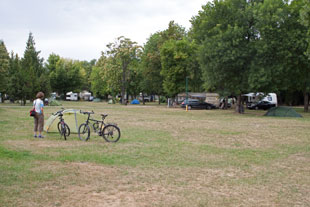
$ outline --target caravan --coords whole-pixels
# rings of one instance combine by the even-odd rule
[[[77,93],[69,92],[67,93],[66,94],[66,100],[75,101],[79,100],[78,99],[78,94]]]
[[[246,102],[247,108],[252,109],[265,109],[265,110],[270,108],[275,107],[278,105],[277,99],[277,95],[274,93],[268,93],[266,96],[265,94],[260,92],[261,93],[251,93],[245,94],[242,96],[246,97]]]

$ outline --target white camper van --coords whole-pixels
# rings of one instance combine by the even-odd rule
[[[259,101],[263,101],[268,102],[271,104],[275,104],[277,107],[278,103],[277,101],[277,97],[276,93],[268,93],[266,96],[264,93],[258,92],[260,93],[250,93],[242,95],[248,98],[246,99],[247,105],[259,102]]]
[[[277,95],[274,93],[269,93],[266,95],[263,93],[251,93],[242,95],[246,97],[247,108],[249,109],[253,109],[257,110],[260,109],[267,110],[273,107],[276,107],[278,103],[277,102]]]
[[[78,99],[78,94],[77,93],[69,92],[67,93],[66,94],[66,100],[75,101],[79,100]]]

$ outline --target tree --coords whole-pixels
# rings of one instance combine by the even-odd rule
[[[169,40],[182,40],[186,35],[186,33],[185,28],[178,24],[173,21],[170,21],[167,29],[161,32],[160,31],[161,40],[160,45],[161,45],[165,44],[163,43]]]
[[[27,89],[24,94],[22,100],[25,105],[27,99],[33,99],[35,95],[38,91],[41,91],[47,94],[49,93],[48,89],[50,88],[48,87],[44,87],[49,84],[47,76],[47,74],[44,67],[43,66],[43,59],[39,57],[39,55],[40,51],[36,51],[35,46],[35,42],[32,33],[29,33],[29,36],[27,42],[26,48],[24,54],[24,56],[21,61],[22,70],[22,74],[24,74],[25,85],[23,86],[27,88]]]
[[[300,10],[300,23],[304,26],[304,30],[306,30],[306,36],[307,46],[306,44],[307,49],[305,53],[305,54],[308,58],[308,62],[310,59],[310,1],[308,0],[303,0],[303,4],[301,9]],[[310,90],[309,73],[310,75],[309,68],[309,61],[306,66],[307,69],[301,74],[303,76],[301,76],[304,81],[304,86],[303,90],[304,94],[304,111],[307,112],[308,112],[309,102],[309,94]]]
[[[286,66],[288,70],[286,74],[289,80],[288,85],[292,89],[302,92],[304,96],[304,111],[308,113],[309,104],[310,82],[310,60],[308,56],[309,48],[309,31],[309,26],[303,25],[300,20],[300,11],[304,8],[309,7],[309,0],[308,3],[299,0],[295,0],[290,3],[288,7],[290,15],[286,24],[287,36],[286,44],[287,50],[287,56],[283,59]]]
[[[300,11],[303,5],[301,1],[293,1],[289,4],[280,0],[265,0],[264,2],[255,6],[254,11],[256,21],[255,28],[258,32],[259,35],[255,43],[256,54],[253,59],[249,76],[249,81],[250,87],[254,91],[272,91],[276,92],[285,91],[285,94],[302,92],[304,95],[305,104],[304,105],[304,110],[308,112],[308,103],[310,87],[309,75],[310,70],[309,61],[304,53],[307,49],[307,27],[303,26],[299,21],[300,15]]]
[[[133,42],[129,39],[122,36],[117,38],[115,42],[107,45],[108,49],[107,54],[111,59],[110,58],[109,63],[108,65],[112,66],[108,69],[116,70],[119,70],[121,73],[121,88],[122,104],[126,104],[125,95],[127,95],[128,83],[130,71],[135,64],[135,62],[138,58],[140,54],[141,50],[141,49],[140,45],[139,47],[136,42]]]
[[[171,97],[175,97],[179,93],[185,91],[186,83],[186,78],[190,79],[189,80],[189,87],[190,91],[200,91],[201,87],[201,79],[200,68],[197,60],[195,56],[196,52],[196,48],[194,43],[189,41],[189,40],[185,38],[181,40],[170,40],[165,42],[161,49],[161,58],[162,68],[161,75],[164,77],[163,84],[164,91]]]
[[[59,60],[60,60],[60,56],[56,54],[52,53],[53,54],[50,54],[45,65],[46,70],[50,73],[55,71],[56,69],[56,65]]]
[[[108,95],[110,91],[108,90],[112,88],[108,86],[108,80],[104,78],[106,77],[104,73],[105,71],[105,66],[107,59],[105,55],[103,54],[99,59],[95,66],[93,66],[90,76],[91,90],[93,93],[95,97],[103,97],[108,96]]]
[[[173,21],[170,21],[167,29],[165,30],[151,35],[144,47],[141,63],[141,71],[143,79],[142,78],[141,85],[142,91],[149,94],[166,95],[171,95],[175,96],[174,92],[181,90],[185,90],[181,88],[185,88],[185,78],[181,81],[183,82],[176,85],[184,85],[180,88],[172,84],[168,90],[169,80],[168,73],[172,74],[175,68],[169,68],[171,65],[167,62],[176,60],[169,60],[169,56],[165,57],[169,53],[173,53],[177,47],[172,46],[171,44],[175,44],[179,41],[183,41],[186,36],[185,28],[177,24]],[[188,56],[186,70],[190,68],[195,69],[199,68],[198,62],[193,53],[193,54]],[[193,81],[190,83],[196,83],[197,85],[201,85],[201,81]],[[191,52],[193,52],[192,44],[187,48],[191,48]],[[191,44],[187,38],[186,44]],[[170,43],[172,47],[168,49]],[[195,76],[195,73],[191,73],[191,75]],[[161,61],[163,60],[167,61],[164,63]],[[180,53],[180,47],[179,51],[175,51]],[[163,54],[163,51],[167,53]],[[162,66],[165,65],[165,68]],[[165,85],[166,89],[164,90]],[[188,53],[184,51],[182,52]]]
[[[306,54],[310,60],[310,1],[308,0],[303,0],[303,5],[301,9],[300,10],[300,20],[301,24],[308,28],[307,31],[307,39],[306,39],[308,44]]]
[[[66,95],[66,93],[70,91],[74,91],[77,92],[81,90],[81,88],[83,81],[83,73],[84,73],[82,65],[79,61],[74,61],[70,59],[68,59],[60,58],[57,62],[55,71],[52,71],[49,75],[50,79],[50,83],[53,90],[60,94]]]
[[[94,59],[90,61],[81,61],[81,65],[84,71],[83,78],[83,84],[82,88],[85,90],[90,90],[91,88],[91,82],[90,78],[92,71],[92,70],[96,63],[96,59]]]
[[[24,76],[23,71],[21,68],[21,61],[17,54],[15,56],[13,52],[12,52],[10,57],[9,78],[8,85],[8,89],[7,91],[10,97],[10,100],[22,100],[28,89],[24,87],[25,83],[25,82],[24,78],[27,76]],[[23,102],[20,103],[23,104]]]
[[[3,41],[0,40],[0,92],[2,97],[2,101],[4,101],[4,94],[6,93],[7,89],[8,79],[9,61],[9,55],[7,51],[6,47]]]
[[[161,71],[160,49],[161,45],[160,46],[161,37],[159,31],[158,33],[152,34],[149,38],[144,46],[143,52],[141,58],[141,66],[140,64],[141,72],[143,78],[140,83],[140,85],[143,95],[146,93],[149,95],[153,95],[155,94],[159,95],[163,95],[163,90],[162,85],[163,79],[160,73]]]
[[[248,78],[251,62],[251,61],[255,55],[255,51],[253,47],[253,43],[257,37],[257,35],[254,27],[255,21],[252,14],[251,7],[256,1],[232,0],[227,0],[225,1],[215,1],[204,6],[202,11],[200,11],[198,16],[195,17],[191,20],[192,24],[192,33],[197,42],[200,46],[199,51],[200,64],[202,69],[206,89],[212,89],[224,94],[236,95],[238,98],[236,111],[242,112],[241,95],[249,89]]]

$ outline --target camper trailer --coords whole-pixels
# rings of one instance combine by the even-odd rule
[[[92,101],[92,97],[90,92],[86,91],[83,91],[79,93],[79,96],[81,100],[90,101]]]
[[[242,95],[247,98],[246,99],[247,106],[250,106],[259,102],[267,102],[276,106],[278,105],[277,98],[277,97],[276,93],[268,93],[266,96],[264,93],[258,92],[260,93],[250,93]]]
[[[78,99],[78,94],[77,93],[69,92],[67,93],[66,94],[66,100],[73,101],[77,101]]]
[[[206,95],[205,102],[208,103],[215,105],[218,109],[220,105],[220,97],[218,93],[206,93]]]

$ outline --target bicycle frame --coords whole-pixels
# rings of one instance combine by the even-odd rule
[[[105,125],[104,120],[107,115],[102,116],[102,120],[98,120],[90,118],[90,115],[94,113],[92,112],[80,112],[88,115],[86,122],[84,123],[89,126],[91,125],[94,131],[94,132],[98,133],[99,136],[101,136],[102,130],[106,124]],[[92,125],[91,122],[94,122]]]
[[[62,136],[64,136],[65,141],[66,139],[66,137],[70,135],[70,129],[66,123],[65,122],[64,117],[63,119],[63,114],[64,108],[61,108],[63,109],[59,111],[52,115],[57,115],[59,118],[59,122],[57,126],[60,134]]]
[[[91,126],[96,134],[97,133],[99,134],[98,135],[103,137],[107,142],[116,142],[119,140],[120,136],[121,135],[120,130],[117,126],[117,125],[107,123],[106,125],[104,122],[105,118],[109,115],[105,114],[101,114],[102,118],[102,120],[98,120],[90,118],[91,114],[94,114],[94,112],[82,112],[80,109],[80,113],[85,114],[83,115],[87,114],[87,118],[85,122],[80,125],[78,132],[79,137],[82,141],[86,141],[89,139],[91,131]]]

